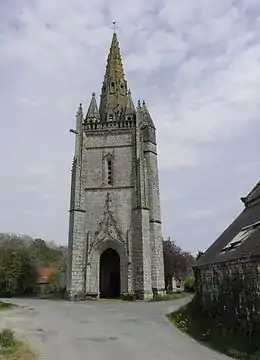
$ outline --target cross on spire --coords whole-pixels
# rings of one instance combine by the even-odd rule
[[[112,23],[112,27],[114,34],[119,27],[116,25],[116,23],[115,19]]]

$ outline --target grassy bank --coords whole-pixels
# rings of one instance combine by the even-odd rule
[[[148,301],[150,302],[167,301],[176,300],[192,296],[192,294],[183,292],[181,293],[176,293],[161,295],[157,295],[152,299]],[[86,298],[86,301],[95,301],[114,302],[130,302],[137,301],[136,295],[129,293],[131,294],[126,294],[121,298],[117,299],[97,298]]]
[[[162,295],[156,295],[154,298],[150,300],[150,302],[165,301],[169,301],[176,300],[192,296],[192,294],[190,293],[184,292],[180,292],[182,293],[174,293]]]
[[[200,310],[194,300],[187,305],[181,308],[177,311],[167,315],[168,319],[178,328],[203,344],[236,359],[243,360],[260,360],[260,349],[258,345],[260,341],[256,339],[256,341],[237,335],[223,327],[216,327],[216,325],[207,313]]]
[[[3,329],[0,333],[0,360],[35,360],[35,355],[27,344],[24,342],[17,340],[13,331],[9,329]]]
[[[7,310],[12,308],[16,305],[9,303],[0,301],[0,310]]]

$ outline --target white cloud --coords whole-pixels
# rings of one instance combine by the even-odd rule
[[[207,218],[212,215],[212,211],[208,209],[198,209],[188,214],[187,218],[191,220],[200,221],[206,218]]]

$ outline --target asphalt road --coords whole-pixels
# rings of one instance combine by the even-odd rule
[[[98,301],[80,302],[76,303],[61,301],[22,299],[10,301],[22,306],[13,310],[0,312],[0,327],[11,327],[20,335],[29,340],[39,355],[39,360],[132,360],[222,360],[231,358],[215,352],[199,344],[175,328],[167,321],[165,314],[175,309],[188,300],[181,299],[173,302],[141,303]]]

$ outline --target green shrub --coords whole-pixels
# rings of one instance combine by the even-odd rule
[[[122,295],[122,300],[127,301],[136,301],[137,299],[137,295],[133,293],[127,293]]]
[[[194,293],[195,291],[195,282],[194,278],[189,278],[185,280],[184,285],[184,291],[190,293]]]
[[[170,321],[181,330],[205,345],[224,353],[238,360],[260,360],[259,341],[259,333],[255,334],[255,342],[252,337],[253,335],[242,336],[234,329],[228,328],[225,323],[220,326],[216,325],[216,319],[207,311],[201,305],[195,297],[191,302],[172,313],[167,316]]]
[[[36,358],[35,354],[28,345],[27,343],[16,339],[14,332],[10,329],[3,329],[0,333],[0,360],[36,360]]]
[[[0,348],[4,351],[11,349],[15,344],[15,339],[14,332],[10,329],[3,329],[0,333]]]

